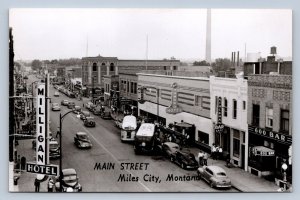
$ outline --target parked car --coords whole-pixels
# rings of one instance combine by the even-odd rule
[[[80,115],[80,119],[85,120],[86,120],[87,117],[90,117],[90,112],[86,111],[82,111]]]
[[[175,153],[170,156],[170,160],[175,163],[179,165],[182,169],[194,169],[198,168],[198,163],[195,158],[195,157],[192,153],[188,152],[184,152],[180,150],[181,151],[176,151]]]
[[[92,144],[87,134],[88,133],[82,132],[77,132],[74,138],[74,142],[77,147],[80,148],[91,148],[92,146]]]
[[[94,105],[92,102],[88,102],[85,104],[85,108],[86,108],[90,111],[93,109]]]
[[[169,158],[178,151],[180,150],[180,148],[178,144],[176,143],[170,142],[166,142],[162,144],[162,153],[168,157]]]
[[[94,117],[86,117],[86,119],[84,121],[84,125],[87,127],[95,127],[96,123],[95,122]]]
[[[69,101],[65,99],[61,101],[61,105],[68,106]]]
[[[82,191],[82,187],[79,183],[79,178],[78,178],[76,170],[72,168],[67,168],[69,169],[63,169],[62,172],[62,191],[66,193],[68,188],[72,188],[72,191],[75,192],[80,192]],[[55,184],[56,191],[60,191],[60,181],[57,181]],[[60,180],[59,176],[57,180]]]
[[[210,187],[223,188],[230,188],[231,186],[231,181],[227,175],[225,171],[225,170],[218,166],[216,166],[210,165],[212,166],[207,166],[199,167],[197,171],[198,176],[203,179],[210,184]]]
[[[56,91],[54,94],[55,97],[59,97],[60,93],[59,95],[59,92]]]
[[[112,119],[111,114],[109,111],[106,111],[101,113],[101,118],[106,119]]]
[[[75,102],[69,101],[68,106],[69,109],[73,109],[75,106]]]
[[[92,111],[94,115],[101,115],[101,114],[103,110],[101,106],[100,105],[98,106],[93,106],[93,107]]]
[[[73,110],[73,113],[78,114],[76,115],[81,114],[82,110],[80,106],[75,106]]]
[[[58,103],[52,103],[52,107],[51,105],[52,109],[52,111],[60,111],[60,107]]]

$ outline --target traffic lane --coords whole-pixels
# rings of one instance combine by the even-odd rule
[[[210,188],[207,184],[202,181],[195,181],[179,183],[173,184],[165,180],[166,176],[170,174],[174,176],[195,176],[197,172],[193,171],[186,171],[181,169],[176,165],[172,163],[160,156],[136,156],[133,151],[133,148],[131,144],[124,144],[120,142],[120,134],[119,130],[115,127],[111,120],[102,120],[96,116],[96,128],[86,129],[85,132],[89,132],[95,136],[97,141],[108,141],[103,144],[99,143],[108,151],[120,162],[129,162],[146,163],[150,163],[150,167],[146,171],[133,173],[138,177],[142,179],[145,175],[148,181],[144,183],[155,191],[186,191],[190,192],[197,191],[203,191],[207,192],[214,191],[216,190]],[[153,182],[149,182],[149,178],[154,178],[152,176],[161,177],[161,184]],[[107,128],[115,130],[113,131],[107,131],[106,132]],[[174,188],[175,184],[179,189]],[[103,125],[105,126],[103,130]],[[228,190],[231,192],[233,190]],[[113,141],[115,142],[108,142]]]
[[[122,172],[116,168],[115,170],[104,171],[100,171],[94,170],[94,167],[97,162],[115,163],[115,161],[106,151],[91,138],[93,144],[92,148],[87,150],[79,149],[74,145],[74,139],[75,133],[81,131],[86,131],[82,127],[82,121],[74,116],[71,112],[64,120],[63,125],[62,136],[63,168],[75,168],[80,178],[80,182],[83,186],[83,191],[90,192],[108,192],[137,191],[141,192],[148,191],[146,188],[139,183],[131,183],[129,184],[117,183],[118,175],[122,173],[128,174],[128,172]],[[55,121],[56,116],[52,115],[54,119],[52,119],[54,126],[58,125],[56,119]],[[52,163],[56,163],[59,161],[55,161]]]

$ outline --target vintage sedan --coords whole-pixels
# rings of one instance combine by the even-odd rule
[[[59,158],[61,154],[60,153],[60,148],[58,142],[55,140],[53,139],[49,141],[49,158],[51,159],[55,159]]]
[[[73,110],[73,114],[74,113],[78,115],[81,114],[82,111],[80,106],[75,106]]]
[[[75,106],[75,102],[69,101],[68,106],[69,109],[73,109]]]
[[[85,120],[86,120],[87,117],[90,117],[90,112],[86,111],[82,111],[80,114],[80,119]]]
[[[166,142],[162,144],[162,150],[163,154],[167,156],[167,157],[171,157],[171,155],[174,155],[178,150],[179,152],[180,148],[178,144],[176,143],[170,142]]]
[[[111,114],[109,111],[106,111],[101,113],[101,118],[104,119],[112,119]]]
[[[95,105],[91,102],[87,102],[85,105],[85,109],[86,108],[90,111],[92,111],[94,106]]]
[[[171,163],[172,162],[173,162],[177,164],[183,169],[195,169],[199,167],[198,163],[195,158],[195,157],[192,153],[188,152],[180,151],[176,151],[175,153],[170,156]]]
[[[55,97],[59,97],[60,96],[59,92],[56,91],[54,94]]]
[[[52,109],[52,111],[60,111],[60,107],[58,103],[52,103],[52,107],[51,105]]]
[[[61,101],[61,105],[66,106],[68,106],[69,101],[65,99]]]
[[[198,168],[197,173],[199,177],[203,179],[210,184],[210,187],[223,188],[230,188],[231,186],[231,181],[227,175],[225,171],[225,170],[218,166],[214,166],[212,165],[210,166],[205,166]]]
[[[83,132],[77,132],[74,138],[74,142],[77,147],[80,148],[91,148],[92,146],[92,145],[91,141],[88,136],[87,133]]]
[[[94,118],[95,117],[86,117],[86,119],[84,121],[84,125],[87,127],[95,127],[96,125]]]
[[[62,179],[61,177],[62,183],[62,191],[65,192],[70,191],[68,190],[72,189],[72,192],[80,192],[82,191],[82,187],[79,182],[79,178],[78,178],[76,170],[72,168],[67,168],[69,169],[63,169],[62,172]],[[60,191],[60,178],[58,177],[56,182],[55,185],[56,191]]]
[[[119,127],[117,128],[122,129],[122,125],[123,119],[122,118],[118,118],[114,120],[116,127]]]

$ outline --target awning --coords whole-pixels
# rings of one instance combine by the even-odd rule
[[[182,123],[177,123],[173,125],[176,126],[184,128],[192,128],[193,126],[194,125],[184,122],[180,122]]]
[[[260,156],[275,156],[275,151],[272,149],[262,146],[257,146],[252,148],[252,152],[257,156],[257,155]]]

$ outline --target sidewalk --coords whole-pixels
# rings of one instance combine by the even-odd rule
[[[222,160],[214,160],[210,158],[208,160],[208,165],[215,165],[223,168],[227,173],[227,174],[231,180],[232,184],[233,187],[242,192],[276,192],[280,188],[273,182],[271,182],[257,176],[251,174],[238,167],[230,168],[226,167],[226,162]],[[188,149],[197,157],[199,150],[198,148],[193,147]]]

